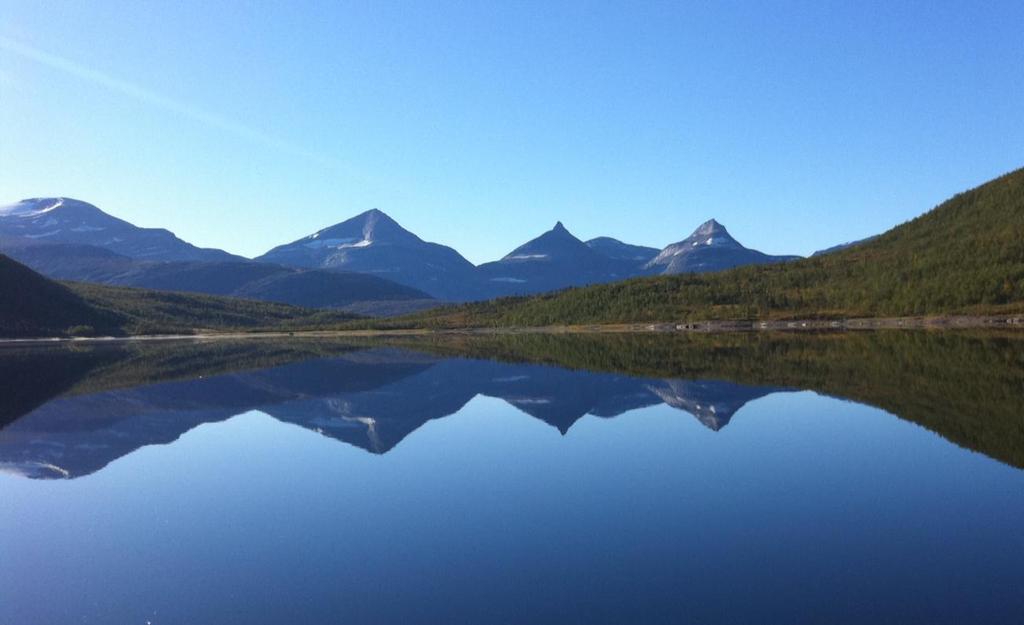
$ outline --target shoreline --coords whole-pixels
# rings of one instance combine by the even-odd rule
[[[35,346],[77,344],[107,344],[136,342],[265,339],[291,339],[447,335],[544,334],[711,333],[755,332],[777,331],[790,332],[901,330],[1016,329],[1024,330],[1024,315],[955,316],[935,316],[856,318],[837,320],[807,319],[785,320],[772,320],[671,322],[612,324],[591,324],[495,328],[481,327],[450,329],[425,328],[380,330],[337,330],[242,332],[201,332],[193,334],[138,335],[129,336],[0,338],[0,346]]]

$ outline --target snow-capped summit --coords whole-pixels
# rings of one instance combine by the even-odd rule
[[[31,218],[36,217],[62,206],[66,198],[33,198],[23,200],[11,205],[0,206],[0,216],[16,216],[26,218]]]
[[[695,230],[694,234],[708,235],[712,235],[719,232],[726,234],[728,237],[728,233],[723,225],[719,223],[716,219],[712,218],[702,224]]]
[[[0,207],[0,237],[11,241],[89,245],[105,249],[131,258],[160,261],[217,261],[242,259],[221,250],[199,248],[181,240],[168,230],[155,228],[141,228],[106,213],[88,202],[65,197],[25,199],[12,205]]]
[[[433,296],[445,299],[463,299],[475,281],[475,267],[450,247],[424,241],[403,227],[381,210],[374,208],[349,219],[287,244],[276,247],[255,260],[303,268],[326,268],[374,274],[425,291]]]
[[[725,227],[713,218],[701,224],[688,238],[665,247],[657,256],[647,263],[646,269],[665,274],[717,271],[748,264],[764,264],[787,261],[799,258],[794,256],[772,256],[743,246],[731,236]]]
[[[343,222],[319,231],[305,238],[305,247],[312,249],[333,249],[340,250],[354,248],[368,247],[376,242],[389,243],[403,242],[413,244],[423,242],[417,236],[403,228],[386,214],[378,209],[374,208]]]

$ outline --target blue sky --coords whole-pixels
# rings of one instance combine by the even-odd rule
[[[425,239],[450,244],[476,263],[497,258],[561,220],[582,239],[605,234],[656,248],[683,238],[704,220],[715,216],[741,241],[769,253],[802,253],[882,231],[925,211],[949,196],[1024,164],[1024,3],[903,2],[695,3],[530,3],[33,2],[0,0],[0,203],[46,194],[78,197],[139,225],[167,227],[191,242],[252,256],[376,206]]]

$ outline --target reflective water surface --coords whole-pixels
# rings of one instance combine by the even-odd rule
[[[0,623],[756,623],[765,622],[1020,623],[1024,597],[1024,334],[891,332],[847,335],[591,336],[436,337],[353,341],[255,341],[0,349],[0,499]]]

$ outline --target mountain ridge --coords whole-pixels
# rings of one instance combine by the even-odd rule
[[[443,308],[392,321],[398,327],[473,327],[680,322],[719,320],[897,317],[958,314],[979,315],[1024,311],[1024,167],[956,195],[913,220],[900,225],[867,242],[835,252],[789,262],[741,266],[722,271],[641,278],[532,297]]]
[[[0,237],[13,237],[33,240],[93,245],[132,258],[165,261],[189,261],[248,260],[219,249],[198,247],[182,240],[168,230],[161,228],[142,228],[107,213],[87,202],[66,197],[44,198],[26,199],[0,208]]]
[[[328,325],[335,327],[358,316],[347,313],[219,296],[110,286],[87,283],[59,283],[0,253],[0,286],[14,296],[0,297],[0,338],[84,336],[117,336],[151,334],[191,334],[203,331],[255,331],[303,329],[320,329]]]
[[[588,246],[597,252],[615,260],[626,262],[634,262],[640,264],[646,264],[660,253],[660,249],[647,246],[630,244],[609,236],[603,236],[584,241]]]
[[[782,257],[772,257],[744,248],[725,234],[736,245],[679,253],[627,244],[607,236],[585,242],[574,236],[561,221],[540,235],[520,245],[500,259],[475,266],[450,247],[425,241],[376,207],[270,250],[252,261],[220,250],[197,248],[164,229],[140,228],[106,213],[94,205],[67,197],[28,199],[0,208],[0,249],[50,277],[108,284],[256,298],[298,305],[356,306],[361,310],[373,310],[373,302],[408,301],[393,310],[423,309],[431,298],[457,302],[536,293],[609,282],[658,273],[711,270],[752,262],[775,262]],[[326,270],[362,274],[394,283],[393,292],[409,287],[422,294],[388,295],[381,283],[350,281],[351,295],[339,278],[278,274],[278,279],[295,284],[291,290],[277,285],[273,300],[251,287],[242,289],[239,274],[264,274],[270,271],[260,264],[306,270]],[[316,284],[335,284],[335,295],[326,296],[313,292]],[[173,265],[161,268],[152,263],[213,263],[225,263],[219,266]],[[310,286],[304,293],[297,287],[301,282]],[[679,259],[703,259],[689,264]],[[725,251],[731,258],[716,258]],[[669,258],[662,267],[658,258]]]

